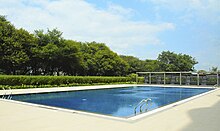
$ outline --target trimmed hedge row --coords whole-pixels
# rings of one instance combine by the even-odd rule
[[[40,87],[48,85],[51,86],[59,86],[78,85],[85,85],[104,84],[123,83],[134,83],[135,81],[136,80],[132,77],[108,77],[90,76],[22,76],[4,75],[0,75],[0,85],[3,86],[19,86],[19,88],[24,87],[22,88]]]

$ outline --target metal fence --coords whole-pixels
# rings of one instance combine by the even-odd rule
[[[149,84],[166,84],[183,85],[196,85],[201,86],[199,85],[206,86],[219,86],[220,78],[220,74],[218,73],[207,73],[189,72],[137,72],[137,78],[140,77],[144,77],[144,83]],[[136,82],[138,83],[138,79],[135,80],[137,80]]]

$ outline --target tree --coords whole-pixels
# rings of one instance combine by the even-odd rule
[[[127,62],[129,66],[127,74],[135,73],[139,71],[144,71],[145,69],[145,64],[147,64],[143,61],[133,56],[125,56],[121,55],[120,57],[125,61]]]
[[[177,54],[173,52],[168,51],[164,51],[160,54],[159,55],[157,59],[160,63],[160,66],[161,70],[166,71],[193,71],[194,69],[194,65],[198,63],[195,59],[195,58],[192,57],[188,55],[184,54]]]
[[[36,30],[35,32],[35,36],[37,39],[38,46],[34,49],[35,53],[35,57],[33,59],[33,66],[35,74],[42,73],[46,75],[53,75],[55,72],[58,76],[60,72],[61,72],[68,75],[77,75],[77,69],[80,68],[80,63],[79,50],[75,41],[67,40],[63,39],[62,36],[62,32],[61,32],[56,29],[52,29],[54,30],[49,30],[45,33],[41,30]]]
[[[118,76],[125,75],[126,72],[128,67],[127,63],[121,59],[118,55],[109,49],[106,45],[101,43],[92,42],[90,43],[86,43],[82,44],[81,51],[83,54],[83,60],[84,70],[85,74],[94,76],[96,75],[103,76]]]
[[[23,68],[27,67],[30,60],[30,57],[32,53],[31,49],[34,45],[35,47],[35,40],[33,35],[23,29],[16,29],[9,21],[8,22],[4,16],[0,16],[0,66],[4,73],[9,74],[21,74],[25,69]]]
[[[53,75],[53,73],[58,71],[59,70],[58,63],[59,47],[64,40],[63,40],[61,36],[63,34],[56,29],[51,30],[53,31],[47,30],[47,33],[44,33],[43,30],[36,30],[35,32],[35,36],[37,39],[37,45],[38,45],[34,50],[35,55],[34,55],[32,63],[33,71],[34,74],[42,73],[46,75]]]
[[[145,68],[144,66],[145,71],[152,72],[157,72],[162,71],[160,67],[160,62],[156,60],[145,60]]]
[[[141,60],[138,58],[131,56],[125,56],[121,55],[120,57],[125,61],[127,62],[129,66],[128,71],[126,74],[128,75],[129,74],[143,71],[148,72],[150,72],[161,71],[160,66],[160,62],[159,62],[156,60]]]
[[[210,70],[211,73],[215,73],[219,72],[218,67],[212,67]]]
[[[65,40],[63,44],[60,48],[59,51],[59,55],[58,57],[59,61],[58,63],[61,71],[62,71],[68,75],[79,75],[83,73],[81,72],[83,69],[82,65],[82,53],[78,51],[80,47],[79,46],[80,44],[78,42],[70,40]]]

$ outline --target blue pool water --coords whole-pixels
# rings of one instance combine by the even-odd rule
[[[139,86],[137,87],[118,88],[106,89],[95,90],[75,91],[62,92],[44,93],[33,94],[17,95],[13,95],[12,99],[25,102],[51,106],[83,111],[114,116],[119,117],[129,117],[134,116],[134,109],[139,102],[143,99],[150,98],[151,100],[148,106],[148,111],[152,110],[187,98],[212,90],[207,88],[176,88],[172,87],[169,88],[157,87]],[[137,113],[140,113],[139,109],[137,109]]]

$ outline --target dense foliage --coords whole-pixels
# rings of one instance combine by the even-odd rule
[[[28,32],[23,29],[18,29],[13,26],[4,16],[0,16],[0,74],[33,75],[59,75],[92,76],[125,76],[138,71],[189,71],[193,70],[194,65],[197,64],[196,60],[189,55],[181,54],[176,54],[173,52],[168,52],[170,51],[163,52],[159,55],[157,60],[141,60],[135,57],[131,56],[120,56],[114,52],[109,49],[106,45],[102,43],[90,42],[76,42],[78,41],[64,39],[62,36],[62,32],[56,29],[50,30],[49,29],[45,32],[42,30],[35,30],[33,34]]]
[[[151,72],[156,71],[163,71],[160,68],[160,62],[156,60],[141,60],[135,57],[131,56],[125,56],[121,55],[121,57],[124,61],[128,63],[129,67],[128,68],[128,72],[127,72],[128,74],[136,72],[145,71]]]
[[[168,51],[163,51],[158,57],[158,61],[160,62],[160,66],[161,70],[166,71],[193,71],[193,69],[194,65],[198,63],[195,59],[188,55],[184,54],[176,54],[172,52]]]
[[[6,89],[7,87],[14,88],[26,88],[45,87],[64,86],[86,85],[109,84],[113,84],[132,83],[136,82],[136,79],[132,79],[134,78],[132,76],[128,77],[116,77],[90,76],[26,76],[4,75],[0,75],[0,89],[4,87]],[[139,82],[143,82],[143,78],[139,78]]]

